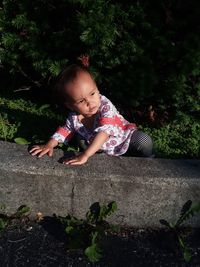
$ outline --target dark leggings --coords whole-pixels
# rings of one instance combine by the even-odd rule
[[[153,143],[151,137],[145,133],[139,130],[135,130],[132,135],[128,150],[127,151],[124,155],[127,156],[148,157],[153,157]],[[76,133],[75,137],[79,147],[80,147],[81,150],[85,150],[88,146],[87,142],[85,141],[81,135],[77,134]]]
[[[151,137],[147,134],[139,130],[135,130],[132,135],[128,150],[125,154],[126,155],[142,157],[153,157],[153,142]]]

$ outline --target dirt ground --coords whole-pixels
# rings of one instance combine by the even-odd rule
[[[169,231],[162,229],[145,229],[123,228],[118,234],[106,236],[102,243],[103,257],[98,263],[93,264],[88,261],[81,250],[72,252],[67,251],[66,246],[66,238],[63,232],[50,220],[47,218],[41,223],[36,223],[32,221],[22,225],[16,223],[9,226],[0,238],[0,267],[61,267],[82,267],[86,266],[91,267],[135,267],[139,266],[143,267],[148,266],[148,267],[167,266],[171,267],[176,266],[191,266],[200,267],[200,229],[184,230],[187,234],[186,241],[187,245],[189,245],[192,256],[190,263],[186,263],[183,258],[182,254],[173,236]]]

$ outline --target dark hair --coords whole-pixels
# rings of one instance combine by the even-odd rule
[[[66,93],[64,90],[66,84],[75,81],[79,73],[83,72],[87,73],[91,75],[85,66],[80,65],[76,64],[72,64],[62,71],[58,76],[56,86],[56,91],[57,99],[60,104],[62,104],[68,100]]]

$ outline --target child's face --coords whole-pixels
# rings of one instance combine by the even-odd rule
[[[89,73],[81,72],[80,72],[77,77],[74,81],[69,83],[65,86],[65,90],[67,94],[70,99],[66,104],[70,109],[75,111],[79,114],[81,114],[85,117],[90,117],[95,114],[96,114],[100,106],[100,97],[98,89],[96,85],[96,84],[92,78]]]

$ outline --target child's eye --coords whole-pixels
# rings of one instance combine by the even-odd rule
[[[94,92],[90,94],[92,95],[92,96],[96,93]]]
[[[80,104],[84,102],[84,100],[81,100],[77,103]]]

